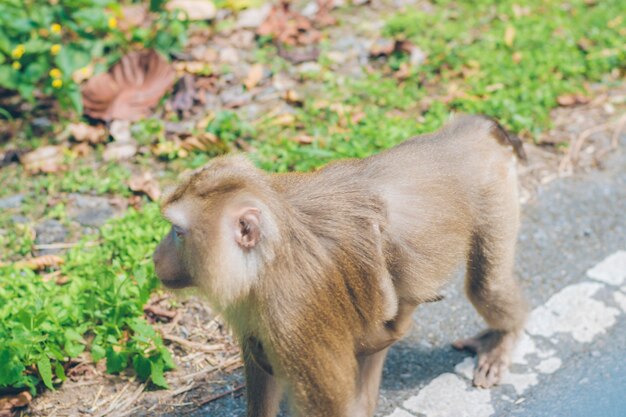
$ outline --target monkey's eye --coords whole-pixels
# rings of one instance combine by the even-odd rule
[[[185,234],[185,230],[179,226],[173,225],[172,228],[174,232],[177,239],[183,239]]]

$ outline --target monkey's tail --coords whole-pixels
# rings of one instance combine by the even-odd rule
[[[491,133],[501,144],[506,145],[510,145],[513,149],[519,160],[525,163],[528,159],[521,140],[518,136],[506,131],[499,122],[495,119],[489,116],[481,115],[480,117],[489,121],[492,126]]]

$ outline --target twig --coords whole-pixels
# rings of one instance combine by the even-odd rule
[[[195,350],[209,353],[213,353],[224,349],[224,344],[220,344],[212,345],[208,346],[200,343],[190,341],[183,338],[168,334],[163,333],[162,335],[163,339],[170,341],[191,349]]]
[[[174,391],[170,394],[170,397],[174,397],[189,391],[195,387],[195,383],[193,380],[189,385],[185,386]]]
[[[211,402],[215,401],[224,397],[228,395],[233,394],[245,388],[245,383],[243,383],[239,385],[230,390],[214,395],[196,404],[197,407],[201,407]]]

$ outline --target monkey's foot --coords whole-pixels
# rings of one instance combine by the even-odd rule
[[[516,332],[507,332],[495,330],[486,330],[475,337],[467,339],[458,340],[453,343],[453,347],[460,350],[466,349],[476,353],[478,357],[478,361],[474,373],[473,384],[478,387],[485,388],[490,388],[498,383],[509,366],[513,349],[517,336]]]

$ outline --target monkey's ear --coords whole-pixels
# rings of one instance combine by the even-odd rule
[[[237,223],[235,231],[235,238],[240,247],[247,249],[253,248],[261,240],[260,221],[260,209],[253,207],[246,207],[240,211],[237,219]]]

